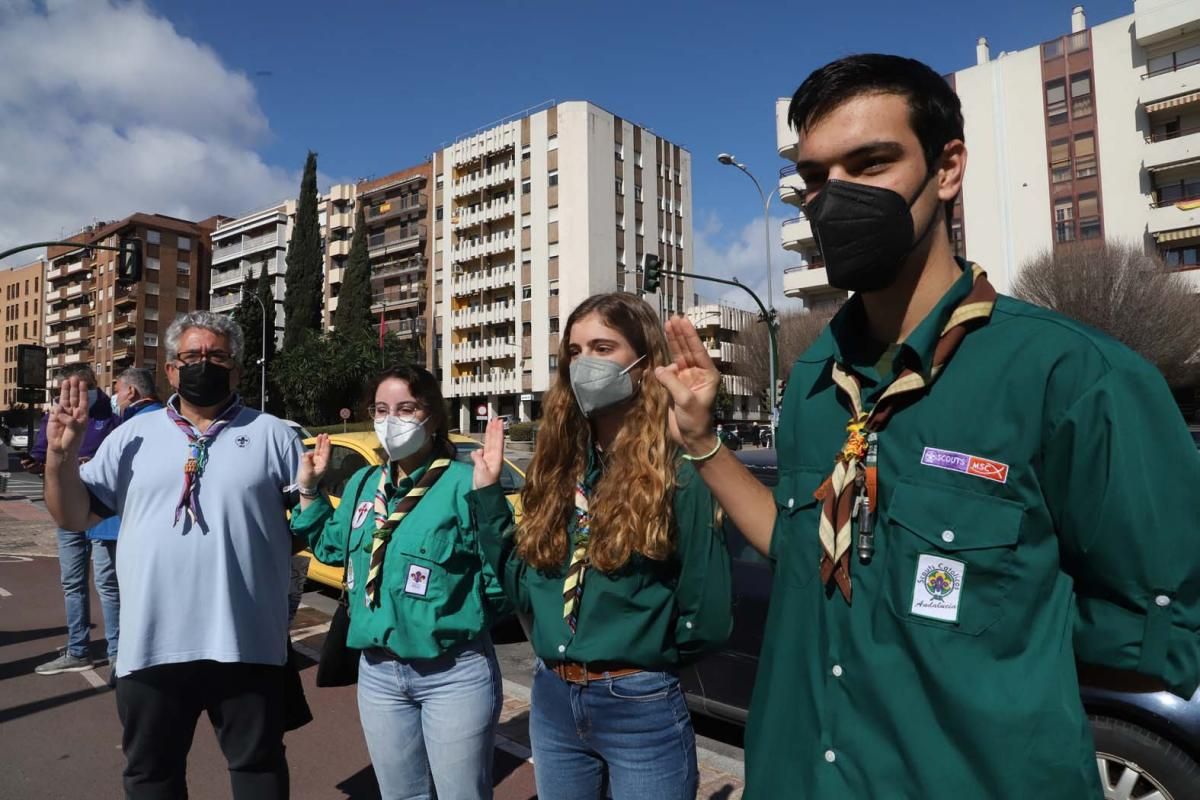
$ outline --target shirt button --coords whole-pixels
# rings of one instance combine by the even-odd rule
[[[693,628],[693,622],[689,620],[685,622],[685,627],[689,630]]]
[[[790,508],[794,507],[794,498],[789,498],[787,502],[787,507]]]
[[[826,750],[824,754],[825,760],[829,763],[834,763],[836,759],[836,756],[833,750]]]
[[[834,677],[841,677],[843,674],[843,668],[839,665],[835,664],[832,668],[831,672]]]
[[[941,537],[944,542],[949,543],[953,542],[955,538],[955,533],[950,530],[946,530],[942,532]]]
[[[1171,599],[1165,595],[1158,595],[1155,599],[1156,605],[1160,607],[1167,607],[1171,603]]]
[[[559,645],[558,648],[558,652],[560,653],[564,653],[566,648],[565,645]]]

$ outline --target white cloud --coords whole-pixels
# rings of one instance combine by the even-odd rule
[[[297,193],[298,173],[265,164],[254,148],[270,131],[247,76],[226,67],[212,50],[179,34],[170,23],[141,4],[107,0],[48,0],[43,3],[0,0],[0,187],[0,251],[21,243],[67,235],[96,219],[117,219],[139,210],[198,220],[217,213],[240,214]],[[35,254],[27,253],[8,262],[22,262]]]
[[[694,231],[695,273],[729,279],[735,277],[758,295],[764,304],[768,303],[764,231],[764,220],[760,216],[738,228],[727,226],[712,212],[698,218]],[[780,227],[786,216],[770,217],[770,234],[773,301],[776,310],[803,308],[801,301],[784,297],[782,276],[785,269],[797,265],[801,260],[799,254],[782,249]],[[694,288],[703,300],[716,301],[754,311],[758,310],[752,299],[741,289],[697,280]]]

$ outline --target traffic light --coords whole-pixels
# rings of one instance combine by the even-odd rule
[[[143,243],[140,238],[130,237],[121,239],[118,266],[116,278],[118,283],[135,283],[142,277],[143,263]]]
[[[642,266],[643,275],[642,286],[643,293],[657,293],[661,278],[661,261],[657,255],[647,253],[643,255]]]
[[[787,383],[787,378],[781,378],[776,380],[776,401],[777,407],[782,407],[784,393]]]

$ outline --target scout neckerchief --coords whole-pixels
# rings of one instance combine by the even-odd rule
[[[576,631],[579,605],[583,590],[585,573],[589,565],[587,556],[590,533],[589,501],[584,484],[579,482],[575,492],[575,522],[572,532],[572,552],[563,588],[563,617],[573,634]]]
[[[989,320],[997,294],[980,267],[973,266],[973,287],[950,315],[935,346],[929,378],[907,366],[887,388],[869,411],[864,411],[858,377],[839,363],[833,364],[832,379],[848,398],[853,415],[847,425],[848,439],[836,457],[833,472],[814,494],[823,505],[818,529],[821,546],[820,576],[824,585],[833,579],[847,602],[851,601],[850,559],[852,519],[858,512],[861,534],[866,534],[866,556],[870,551],[870,518],[877,508],[877,483],[875,457],[877,433],[885,428],[892,414],[900,408],[915,401],[935,381],[966,335]]]
[[[239,396],[234,394],[225,407],[212,422],[202,435],[192,423],[181,415],[175,407],[178,401],[178,395],[172,397],[165,406],[169,417],[184,434],[188,440],[190,452],[184,467],[184,486],[175,512],[175,523],[177,525],[185,508],[192,523],[196,524],[199,513],[198,497],[199,483],[208,462],[208,452],[212,443],[221,431],[238,416],[243,407]]]
[[[386,546],[393,532],[446,470],[452,460],[449,456],[441,456],[432,462],[424,474],[399,502],[390,515],[387,510],[388,495],[394,492],[389,485],[388,477],[390,465],[384,465],[380,472],[380,478],[374,500],[374,511],[377,527],[372,537],[369,569],[365,590],[366,606],[377,606]]]

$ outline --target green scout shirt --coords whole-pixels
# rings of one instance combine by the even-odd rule
[[[661,563],[635,554],[627,565],[612,574],[590,568],[585,575],[575,634],[563,618],[563,580],[571,554],[564,552],[562,569],[551,572],[535,570],[516,556],[511,511],[498,485],[488,487],[471,494],[472,510],[485,556],[520,611],[533,616],[532,649],[541,659],[583,662],[620,662],[651,670],[673,668],[726,641],[732,629],[731,562],[713,498],[691,463],[680,461],[673,503],[676,533],[674,554]],[[585,482],[590,486],[599,479],[599,468],[594,459]]]
[[[858,372],[868,407],[906,363],[928,372],[943,323],[972,286],[969,268],[902,346],[887,376],[874,371],[882,347],[867,342],[861,300],[853,297],[791,371],[779,436],[779,514],[771,545],[775,579],[747,733],[747,798],[1100,798],[1093,744],[1078,692],[1075,659],[1159,677],[1179,696],[1190,697],[1200,678],[1200,460],[1162,378],[1149,364],[1115,341],[1050,311],[1001,295],[988,324],[969,333],[928,394],[896,413],[878,439],[879,497],[874,559],[863,565],[852,548],[853,605],[820,582],[817,490],[845,439],[850,407],[830,379],[834,358]]]
[[[382,582],[378,605],[369,609],[365,602],[365,586],[369,567],[372,535],[378,526],[372,506],[382,467],[364,467],[352,476],[336,511],[323,495],[292,519],[293,532],[307,540],[313,555],[322,563],[338,566],[346,563],[346,545],[349,536],[350,568],[347,574],[350,622],[347,644],[352,648],[384,647],[402,659],[431,659],[472,640],[489,629],[495,618],[511,609],[493,572],[480,558],[475,529],[471,523],[466,498],[472,484],[472,466],[454,461],[393,532],[384,555]],[[432,458],[397,484],[388,504],[389,514],[424,473]]]

